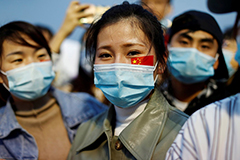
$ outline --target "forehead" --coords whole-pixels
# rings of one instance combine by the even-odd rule
[[[131,19],[124,19],[117,22],[113,24],[110,24],[104,27],[100,30],[98,35],[97,40],[98,44],[100,42],[102,43],[103,41],[111,39],[111,41],[125,41],[128,39],[138,39],[143,41],[147,43],[149,43],[149,41],[142,29],[140,29],[139,24],[140,22],[134,18],[129,18]]]

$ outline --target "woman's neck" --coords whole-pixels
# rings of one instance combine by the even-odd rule
[[[14,106],[14,110],[17,111],[27,111],[35,109],[38,109],[42,107],[49,101],[51,97],[50,93],[47,93],[47,94],[35,100],[29,101],[22,100],[16,97],[12,96],[13,99],[12,104]]]
[[[134,106],[132,106],[128,108],[121,108],[114,105],[116,113],[116,126],[114,131],[114,135],[118,136],[133,120],[143,112],[149,100],[150,99],[147,99],[143,101]]]
[[[173,90],[172,93],[174,97],[183,102],[191,102],[205,87],[205,82],[198,83],[192,84],[185,84],[177,80],[176,78],[172,77],[171,78],[171,85]]]

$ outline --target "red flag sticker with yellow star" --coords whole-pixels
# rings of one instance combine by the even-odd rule
[[[137,57],[131,58],[131,64],[140,65],[146,65],[153,66],[154,64],[153,65],[154,56],[152,55],[147,56]]]
[[[40,60],[40,62],[50,61],[50,59],[46,59],[48,60]]]

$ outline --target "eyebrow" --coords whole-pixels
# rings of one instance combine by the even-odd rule
[[[214,42],[214,38],[206,38],[199,40],[202,42],[208,42],[213,44]]]
[[[12,52],[6,55],[6,57],[14,55],[21,55],[25,52],[19,51],[15,51],[17,52]],[[34,53],[41,49],[43,49],[43,47],[39,47],[35,49],[34,52]]]
[[[178,36],[181,37],[186,38],[190,40],[191,41],[194,39],[192,37],[187,34],[190,32],[184,32],[186,33],[182,33]]]
[[[199,42],[208,42],[213,44],[214,42],[214,38],[203,38],[199,40],[201,41]],[[179,37],[183,37],[189,39],[191,41],[194,39],[192,37],[187,34],[190,32],[184,32],[186,33],[181,33]]]
[[[12,52],[6,55],[6,57],[14,55],[20,55],[24,53],[21,51],[15,51],[17,52]]]
[[[97,48],[97,50],[104,49],[110,49],[112,47],[108,45],[105,46],[102,46]]]
[[[129,44],[125,44],[122,46],[127,47],[129,47],[138,45],[139,46],[146,47],[146,45],[138,43],[133,43]]]

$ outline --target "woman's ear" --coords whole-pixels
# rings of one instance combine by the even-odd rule
[[[166,67],[167,66],[163,66],[159,64],[158,65],[157,70],[157,74],[163,74]]]
[[[163,74],[166,68],[167,62],[167,58],[165,55],[164,58],[165,63],[163,64],[158,63],[157,70],[157,74]]]
[[[215,71],[218,67],[219,65],[219,59],[216,59],[218,60],[214,63],[213,67]]]
[[[3,83],[3,80],[0,74],[0,83]],[[1,73],[0,73],[1,74]]]

